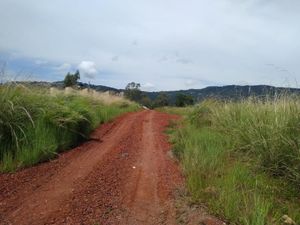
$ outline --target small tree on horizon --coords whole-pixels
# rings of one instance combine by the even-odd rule
[[[130,83],[129,82],[125,88],[124,94],[126,98],[128,98],[130,100],[138,102],[141,100],[142,96],[142,91],[140,89],[141,85],[139,83],[131,82]]]
[[[72,73],[68,72],[64,79],[64,87],[70,87],[75,86],[80,78],[80,73],[78,69],[74,74],[70,74]]]

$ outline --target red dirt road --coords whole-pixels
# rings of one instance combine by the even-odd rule
[[[170,147],[166,136],[163,132],[170,120],[177,117],[154,111],[147,110],[135,113],[130,113],[120,117],[113,122],[102,126],[93,133],[93,141],[87,142],[76,148],[61,155],[55,160],[11,174],[0,174],[0,224],[30,225],[51,224],[85,224],[90,225],[101,224],[127,224],[131,225],[166,224],[176,224],[174,203],[172,194],[177,187],[182,184],[182,177],[177,165],[169,156]],[[99,137],[102,141],[94,141]]]

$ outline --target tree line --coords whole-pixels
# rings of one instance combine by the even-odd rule
[[[175,100],[175,102],[171,100],[168,94],[164,92],[160,92],[154,100],[150,99],[145,93],[141,91],[141,87],[140,83],[131,82],[126,85],[124,92],[124,96],[128,99],[136,102],[149,108],[153,108],[174,105],[178,107],[185,107],[185,106],[194,104],[194,98],[190,95],[183,94],[181,93],[176,95]],[[74,74],[69,73],[65,76],[64,83],[64,87],[73,87],[77,85],[80,78],[80,73],[78,69]]]
[[[149,108],[153,108],[174,105],[178,107],[184,107],[189,105],[193,105],[195,101],[194,100],[193,96],[185,94],[180,93],[176,95],[175,100],[175,102],[171,101],[171,100],[168,94],[164,92],[160,92],[154,100],[151,100],[146,94],[141,91],[141,86],[139,83],[131,82],[130,84],[129,82],[125,88],[124,95],[128,100],[134,101]]]

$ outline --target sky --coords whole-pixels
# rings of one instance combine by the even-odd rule
[[[141,83],[143,90],[153,91],[198,88],[233,84],[244,85],[264,84],[278,86],[299,87],[300,77],[300,0],[218,0],[212,1],[200,0],[54,0],[0,0],[0,68],[6,72],[1,79],[21,79],[51,81],[63,80],[66,73],[80,69],[81,81],[121,88],[131,81]]]

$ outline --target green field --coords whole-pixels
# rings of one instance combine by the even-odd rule
[[[300,98],[283,96],[274,100],[261,100],[253,98],[240,102],[221,102],[214,100],[208,100],[196,106],[192,109],[188,108],[184,114],[182,110],[169,108],[164,111],[179,113],[183,115],[183,119],[176,129],[170,129],[171,139],[174,145],[174,152],[181,162],[186,179],[188,191],[194,203],[204,203],[212,213],[234,224],[249,224],[253,225],[276,224],[282,224],[286,221],[292,219],[289,224],[300,223],[299,189],[300,185]]]
[[[89,134],[100,124],[106,122],[123,113],[138,110],[138,105],[130,102],[120,97],[99,94],[94,91],[90,95],[88,91],[84,92],[76,91],[54,91],[49,89],[43,88],[28,87],[20,85],[2,85],[0,91],[0,171],[11,171],[38,163],[53,158],[60,152],[71,148],[77,145],[81,142],[89,138]]]

